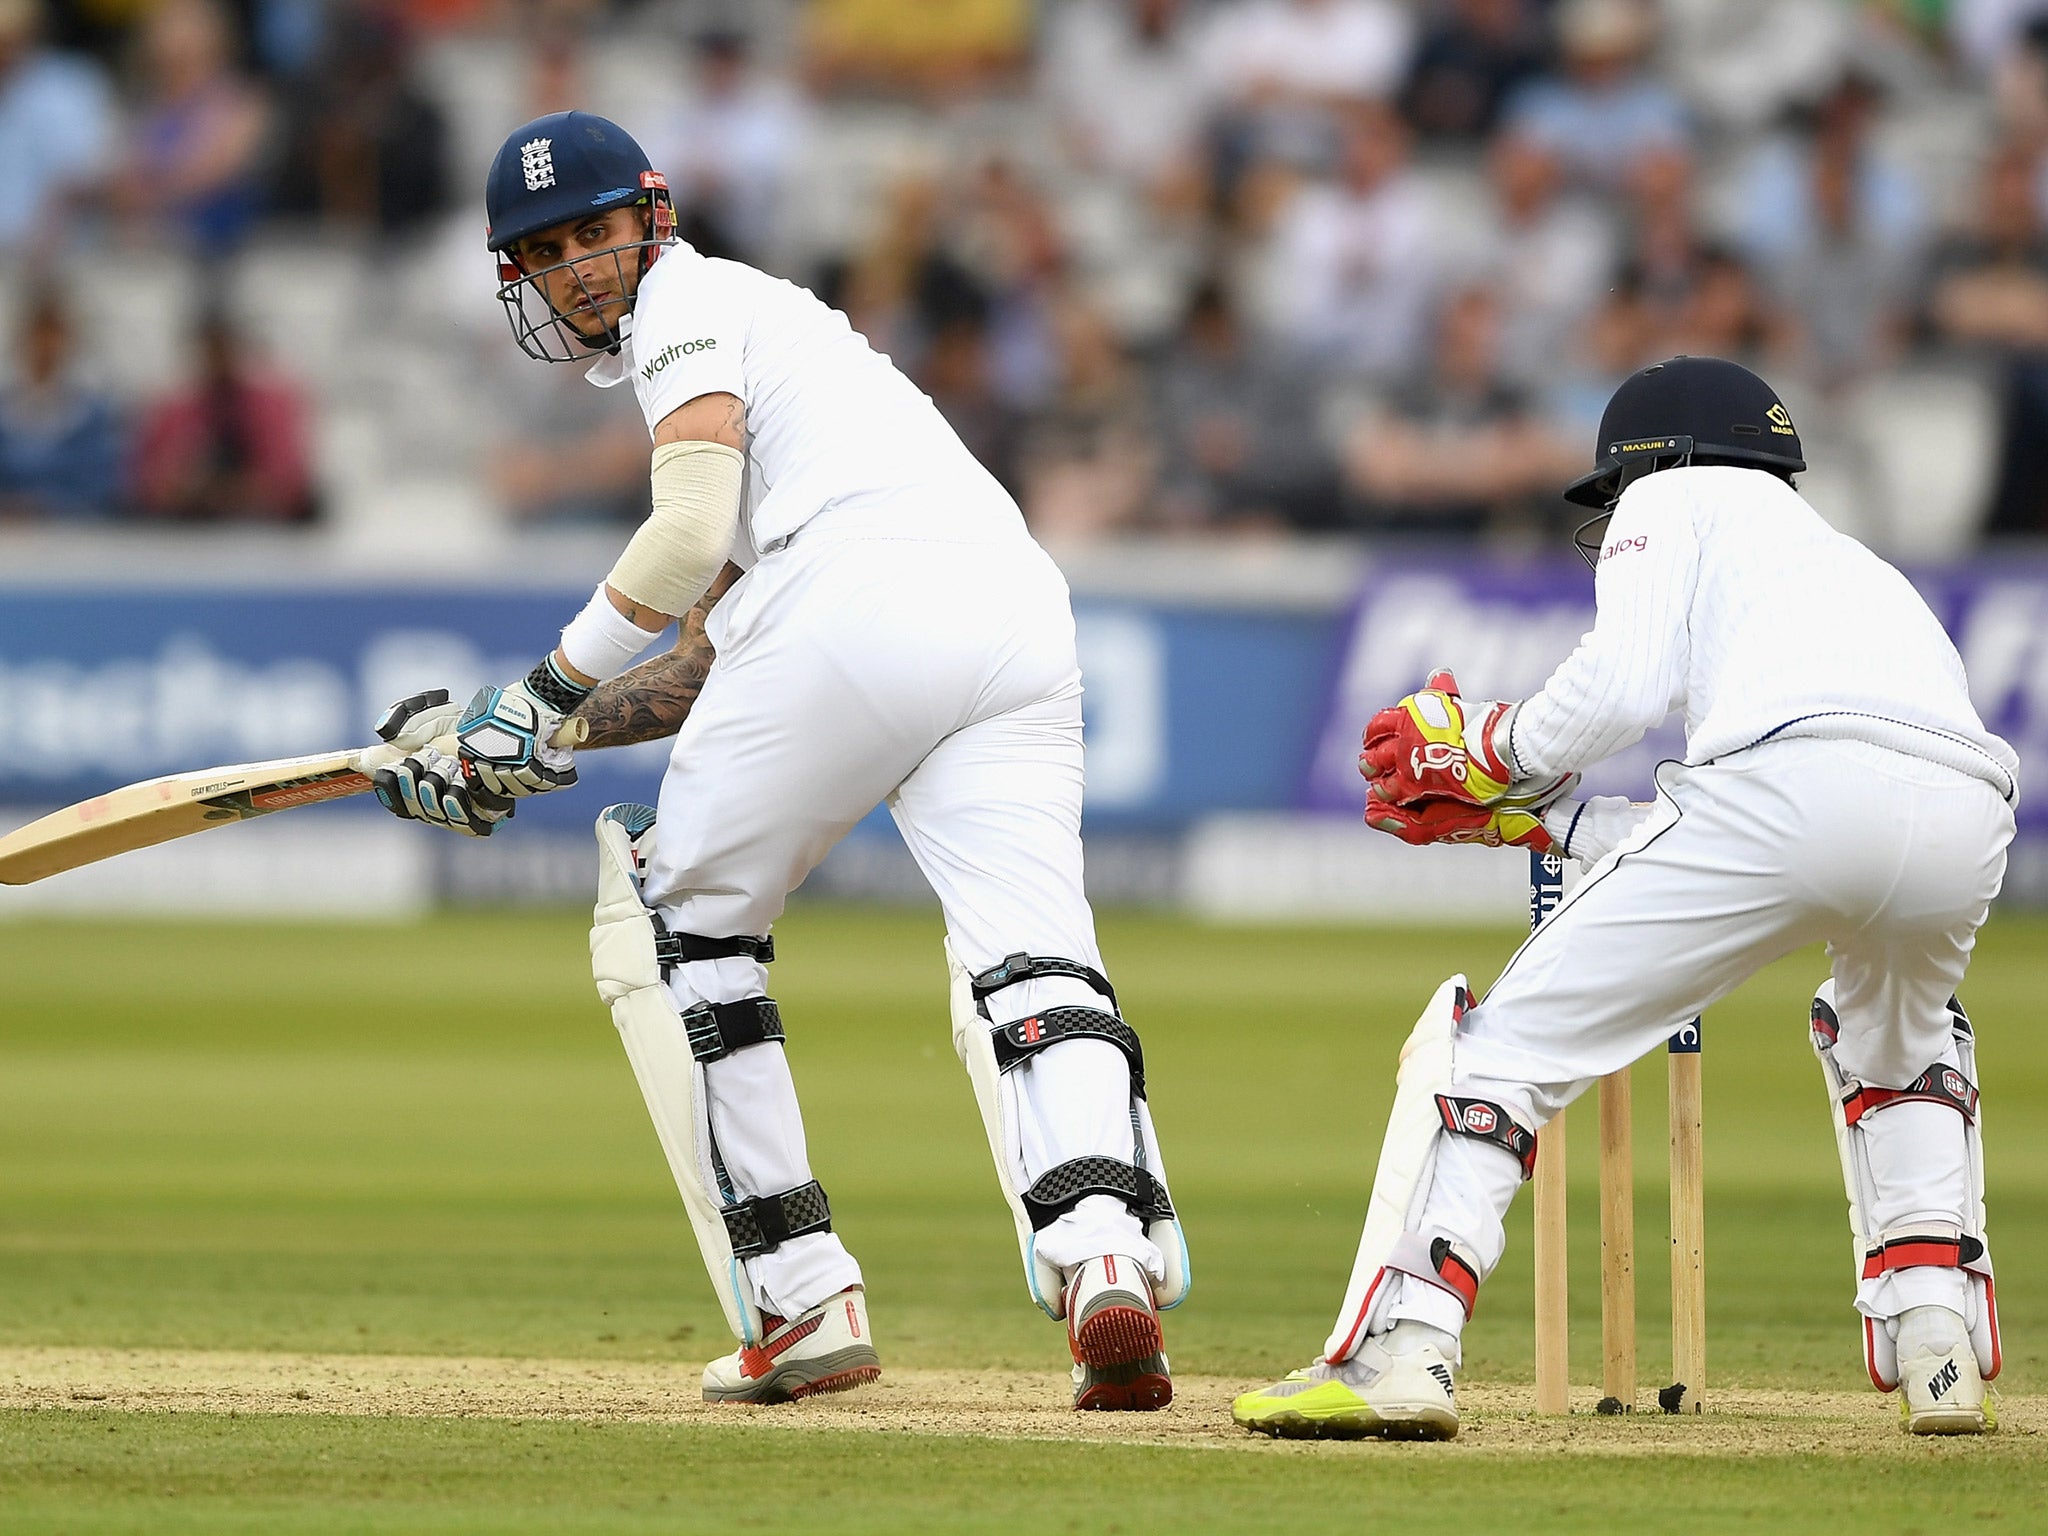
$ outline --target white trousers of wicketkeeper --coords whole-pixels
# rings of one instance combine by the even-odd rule
[[[1544,1124],[1599,1078],[1639,1059],[1766,964],[1817,940],[1828,945],[1841,1027],[1836,1062],[1847,1075],[1875,1085],[1907,1085],[1934,1063],[1957,1064],[1947,1000],[1959,989],[1977,932],[2002,881],[2014,813],[1991,785],[1942,765],[1856,741],[1778,739],[1702,766],[1664,765],[1655,809],[1630,839],[1604,857],[1523,947],[1455,1035],[1451,1092],[1501,1103],[1530,1127]],[[1937,1104],[1906,1104],[1870,1119],[1876,1209],[1865,1214],[1880,1232],[1925,1219],[1971,1230],[1974,1204],[1964,1118]],[[1502,1219],[1523,1177],[1515,1158],[1495,1146],[1465,1137],[1441,1138],[1433,1186],[1415,1227],[1462,1243],[1488,1275],[1504,1250]],[[1922,1266],[1891,1275],[1886,1315],[1929,1303],[1964,1312],[1962,1271]],[[1384,1316],[1415,1318],[1458,1334],[1465,1310],[1452,1293],[1405,1275]]]
[[[677,740],[663,786],[644,896],[674,933],[767,935],[790,893],[856,822],[885,799],[911,853],[939,897],[952,953],[978,973],[1019,952],[1102,967],[1084,887],[1079,827],[1083,792],[1081,689],[1068,591],[1057,568],[1006,509],[896,495],[885,506],[830,508],[753,567],[712,610],[707,627],[718,661]],[[1132,1158],[1131,1076],[1122,1053],[1102,1039],[1071,1039],[1042,1050],[1012,1071],[1026,1178],[1078,1157]],[[736,1052],[704,1066],[711,1132],[738,1199],[777,1194],[812,1179],[792,1077],[780,1044]],[[743,1266],[760,1310],[791,1317],[861,1280],[859,1267],[834,1232],[795,1236]],[[1093,1194],[1035,1237],[1039,1257],[1062,1268],[1108,1253],[1132,1256],[1159,1278],[1162,1256],[1120,1201]],[[679,1008],[772,995],[765,966],[733,956],[677,965],[667,983]],[[1062,1005],[1104,1006],[1084,982],[1040,976],[992,997],[996,1024]],[[789,1034],[799,1042],[809,1021],[790,1017]]]

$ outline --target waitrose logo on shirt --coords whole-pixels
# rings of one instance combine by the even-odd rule
[[[680,357],[685,357],[700,351],[715,349],[716,341],[711,337],[671,345],[658,354],[640,369],[642,380],[651,380],[671,363]]]

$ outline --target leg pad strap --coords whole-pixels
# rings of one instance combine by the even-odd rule
[[[1903,1088],[1891,1088],[1854,1084],[1843,1100],[1844,1121],[1852,1127],[1867,1114],[1904,1102],[1934,1102],[1953,1108],[1968,1121],[1975,1122],[1979,1091],[1958,1068],[1936,1063]]]
[[[735,1258],[745,1260],[770,1252],[794,1237],[831,1230],[831,1216],[828,1198],[816,1180],[780,1194],[755,1197],[724,1208],[723,1216]]]
[[[764,965],[774,962],[775,952],[772,936],[739,935],[719,937],[674,932],[666,928],[658,913],[654,915],[656,957],[665,980],[677,964],[734,957],[747,957]]]
[[[1533,1176],[1538,1141],[1535,1133],[1515,1120],[1505,1106],[1492,1101],[1438,1094],[1436,1102],[1445,1132],[1493,1145],[1515,1157],[1519,1161],[1524,1182]]]
[[[1041,1014],[991,1029],[992,1042],[999,1071],[1007,1072],[1043,1049],[1066,1039],[1097,1038],[1116,1046],[1128,1060],[1133,1095],[1145,1098],[1145,1080],[1142,1048],[1136,1030],[1108,1011],[1078,1006],[1045,1008]]]
[[[1121,1201],[1144,1223],[1174,1219],[1174,1212],[1164,1184],[1142,1168],[1109,1157],[1086,1156],[1060,1164],[1046,1172],[1020,1197],[1034,1232],[1043,1230],[1090,1195],[1108,1195]]]
[[[1913,1267],[1972,1268],[1983,1258],[1985,1244],[1979,1239],[1943,1222],[1898,1228],[1884,1233],[1879,1243],[1865,1253],[1861,1279],[1870,1280],[1892,1271]]]
[[[701,1063],[715,1062],[743,1048],[770,1042],[783,1042],[786,1037],[777,1004],[767,997],[757,997],[730,1003],[699,1003],[681,1014],[692,1056]]]
[[[1114,989],[1102,973],[1082,963],[1058,957],[1034,957],[1022,951],[1009,955],[997,965],[972,976],[970,986],[973,1001],[979,1005],[996,992],[1034,977],[1063,976],[1081,980],[1108,999],[1113,1009],[1118,1006]]]
[[[1864,1116],[1901,1102],[1932,1102],[1948,1105],[1974,1125],[1978,1103],[1978,1089],[1962,1070],[1937,1062],[1904,1087],[1894,1088],[1867,1085],[1843,1075],[1840,1103],[1844,1125],[1855,1126]],[[1832,999],[1832,989],[1825,987],[1815,997],[1809,1014],[1816,1053],[1831,1051],[1839,1040],[1840,1021]],[[1973,1041],[1970,1025],[1958,1000],[1952,997],[1949,1006],[1952,1030],[1958,1041]]]
[[[1401,1235],[1395,1242],[1386,1260],[1386,1267],[1449,1292],[1458,1298],[1468,1319],[1473,1315],[1481,1281],[1480,1266],[1472,1254],[1445,1236],[1430,1238],[1410,1231]]]

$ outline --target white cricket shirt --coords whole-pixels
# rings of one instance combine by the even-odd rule
[[[922,507],[938,506],[961,517],[1008,517],[1021,530],[1021,515],[999,483],[976,461],[927,396],[852,329],[846,317],[802,288],[737,262],[707,258],[680,242],[666,250],[643,278],[621,348],[587,371],[592,383],[607,388],[631,380],[649,430],[683,404],[706,393],[731,393],[746,405],[748,470],[741,543],[761,552],[773,548],[825,508],[882,497],[909,497]],[[743,548],[733,558],[750,565]]]
[[[1521,773],[1547,775],[1589,765],[1632,743],[1675,708],[1684,709],[1688,764],[1703,763],[1775,736],[1827,736],[1868,741],[1961,768],[2016,796],[2018,760],[2010,746],[1985,728],[1968,695],[1961,657],[1930,609],[1900,572],[1827,524],[1787,483],[1762,471],[1701,465],[1652,473],[1629,486],[1615,508],[1596,573],[1596,626],[1511,719],[1509,745]]]

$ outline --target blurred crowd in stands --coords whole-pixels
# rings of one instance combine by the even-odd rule
[[[0,309],[12,340],[0,403],[0,520],[384,521],[443,513],[481,528],[635,519],[645,505],[646,438],[631,404],[515,353],[494,301],[480,205],[482,169],[503,133],[533,114],[578,105],[621,120],[669,175],[690,242],[811,285],[922,384],[1048,540],[1313,532],[1534,544],[1566,520],[1555,489],[1586,466],[1605,395],[1634,367],[1677,351],[1735,356],[1781,385],[1805,436],[1822,510],[1883,548],[1943,553],[1990,535],[2048,534],[2048,0],[552,0],[0,0]]]

